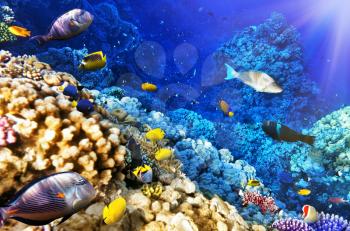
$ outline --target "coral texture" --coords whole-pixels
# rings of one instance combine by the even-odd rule
[[[262,213],[264,213],[268,211],[272,213],[276,212],[278,209],[273,198],[261,195],[259,192],[255,192],[245,191],[243,194],[243,199],[242,197],[243,202],[243,206],[245,206],[251,204],[258,205],[261,210]]]
[[[301,220],[288,218],[290,219],[279,220],[273,223],[272,227],[277,229],[279,231],[313,231],[313,229],[306,223]]]
[[[9,144],[14,144],[16,141],[17,140],[15,132],[13,128],[12,127],[11,123],[7,117],[1,116],[0,117],[0,146],[6,146]]]

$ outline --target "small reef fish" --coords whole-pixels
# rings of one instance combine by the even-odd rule
[[[159,161],[168,159],[172,156],[173,152],[173,150],[169,148],[162,148],[158,150],[155,154],[155,159]]]
[[[262,126],[262,128],[266,134],[273,138],[273,139],[281,141],[294,142],[300,141],[306,143],[310,145],[313,145],[315,138],[314,136],[304,135],[293,130],[286,126],[276,122],[269,121],[265,121]]]
[[[31,31],[30,31],[25,28],[18,26],[10,26],[8,29],[10,32],[11,33],[16,36],[21,37],[29,37],[31,35]]]
[[[145,134],[146,139],[150,140],[150,141],[154,142],[162,140],[165,136],[165,132],[160,128],[157,128],[153,129],[149,131]]]
[[[104,55],[102,51],[99,51],[86,55],[79,66],[80,71],[81,70],[92,71],[101,69],[104,67],[105,67],[107,60],[106,55]]]
[[[52,25],[48,34],[44,35],[35,36],[31,39],[37,40],[40,45],[49,41],[54,40],[66,40],[78,35],[87,29],[91,24],[93,20],[93,15],[87,11],[80,9],[74,9],[67,12],[56,19]]]
[[[142,164],[144,165],[138,167],[133,170],[133,173],[137,178],[140,182],[144,183],[148,183],[152,182],[153,178],[153,173],[152,169],[149,165],[145,164]]]
[[[94,106],[92,102],[90,100],[86,99],[82,99],[77,102],[78,101],[73,101],[72,104],[72,106],[77,108],[77,110],[83,113],[88,114],[94,111]]]
[[[327,200],[330,202],[336,204],[348,203],[350,201],[343,199],[345,198],[335,197],[331,197]]]
[[[144,91],[153,92],[157,91],[157,86],[153,84],[146,82],[147,83],[142,83],[141,85],[141,89]]]
[[[79,93],[78,88],[73,85],[68,84],[67,86],[62,86],[58,87],[58,90],[62,91],[64,95],[68,96],[75,100],[79,98]]]
[[[311,190],[307,189],[300,189],[299,191],[298,189],[298,194],[302,196],[307,196],[311,194]]]
[[[104,207],[103,212],[103,220],[105,224],[109,225],[117,222],[121,220],[121,219],[125,213],[126,209],[126,205],[127,205],[126,201],[123,197],[119,197],[113,201],[108,205]]]
[[[82,209],[87,207],[95,197],[96,192],[93,186],[84,178],[77,173],[73,172],[62,172],[40,178],[35,180],[23,187],[5,207],[0,208],[0,227],[8,219],[14,219],[29,225],[39,226],[48,224],[54,220],[63,217],[60,223],[62,223],[75,213]]]
[[[240,73],[235,71],[230,65],[226,64],[225,65],[227,69],[227,75],[225,79],[226,80],[238,79],[242,81],[245,84],[251,87],[257,91],[257,92],[274,93],[280,93],[284,90],[279,86],[278,86],[274,79],[265,73],[261,72],[252,71],[244,72]]]
[[[251,179],[251,181],[250,179],[247,183],[248,186],[257,187],[261,185],[260,182],[261,181]]]
[[[313,206],[309,205],[304,205],[302,209],[303,213],[303,217],[305,222],[308,223],[312,223],[317,221],[318,219],[318,215],[316,210]]]
[[[226,101],[222,100],[219,101],[219,106],[221,110],[226,116],[233,117],[234,113],[231,109],[229,105]]]

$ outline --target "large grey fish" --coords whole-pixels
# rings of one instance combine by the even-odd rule
[[[8,219],[14,219],[29,225],[45,225],[59,218],[63,217],[61,223],[80,210],[88,206],[95,197],[96,196],[96,192],[92,185],[84,178],[77,173],[73,172],[62,172],[37,179],[23,187],[5,207],[0,208],[0,227]]]
[[[230,65],[226,64],[225,65],[227,69],[227,75],[225,79],[226,80],[236,79],[235,78],[239,79],[245,84],[251,87],[257,91],[257,92],[274,93],[280,93],[284,90],[279,86],[277,84],[273,78],[266,74],[267,73],[253,71],[243,72],[240,73],[234,70]]]
[[[93,20],[93,15],[87,11],[80,9],[74,9],[68,12],[67,12],[56,19],[53,23],[48,34],[36,36],[31,39],[37,40],[41,44],[53,40],[65,40],[73,37],[78,35],[84,31],[89,27]]]

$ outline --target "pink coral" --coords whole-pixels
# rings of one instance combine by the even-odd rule
[[[243,206],[245,206],[249,204],[250,203],[254,204],[260,207],[262,213],[264,213],[268,210],[272,213],[276,212],[278,209],[273,198],[261,195],[259,192],[253,192],[245,191],[243,194]]]
[[[7,146],[8,144],[12,144],[16,142],[17,138],[16,139],[16,134],[11,125],[10,122],[7,117],[3,116],[1,116],[0,119],[0,146]]]

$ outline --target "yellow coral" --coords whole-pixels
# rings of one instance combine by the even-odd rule
[[[155,199],[160,197],[163,191],[163,187],[161,183],[159,182],[155,182],[157,183],[148,184],[144,184],[141,189],[141,192],[146,196],[150,198],[155,198]]]

